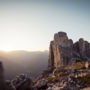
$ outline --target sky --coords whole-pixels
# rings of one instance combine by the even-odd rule
[[[60,31],[62,31],[66,32],[69,38],[73,39],[74,42],[78,40],[79,38],[83,38],[88,41],[90,42],[90,0],[0,0],[0,50],[7,50],[5,51],[13,50],[18,50],[37,51],[41,51],[48,50],[50,41],[54,39],[53,38],[54,34]]]

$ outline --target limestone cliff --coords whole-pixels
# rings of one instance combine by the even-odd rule
[[[49,55],[49,64],[48,66],[52,68],[55,67],[60,67],[66,65],[72,64],[74,62],[81,60],[88,60],[89,62],[90,58],[90,43],[87,43],[89,42],[82,40],[84,39],[79,39],[79,41],[75,43],[72,43],[74,42],[70,39],[68,39],[68,37],[66,33],[64,32],[59,32],[54,35],[54,40],[50,42]]]

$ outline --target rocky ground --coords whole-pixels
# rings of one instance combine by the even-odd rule
[[[6,86],[7,90],[31,90],[32,85],[32,81],[29,75],[20,74],[22,75],[18,76],[14,79],[10,81],[11,80],[7,80],[6,82]]]
[[[85,90],[85,88],[89,88],[90,86],[90,70],[88,69],[77,70],[75,69],[63,69],[65,68],[61,69],[63,68],[59,68],[57,69],[53,69],[55,70],[51,73],[50,73],[44,77],[43,76],[37,80],[37,83],[36,81],[33,87],[34,90]]]
[[[48,70],[50,69],[44,71],[38,78],[33,81],[31,80],[30,75],[30,74],[25,75],[23,74],[22,74],[18,76],[12,80],[9,80],[5,81],[6,85],[6,89],[1,89],[4,90],[90,90],[90,69],[77,69],[69,68],[63,67],[65,68],[56,68],[52,70]]]

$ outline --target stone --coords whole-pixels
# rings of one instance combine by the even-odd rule
[[[44,79],[42,79],[38,81],[34,87],[35,88],[37,88],[39,90],[44,90],[48,87],[47,86],[48,81]]]
[[[26,75],[22,74],[18,76],[14,79],[10,81],[11,80],[7,80],[6,82],[7,88],[7,90],[32,90],[32,81],[29,75],[29,77]]]
[[[85,68],[88,69],[89,67],[89,62],[86,62],[85,64]]]
[[[16,90],[15,86],[13,84],[10,80],[6,80],[7,90]]]
[[[17,78],[17,80],[15,84],[16,90],[31,90],[32,88],[32,81],[30,77],[31,76],[29,76],[22,74]],[[17,84],[17,82],[18,82],[18,83]]]
[[[78,39],[80,40],[78,41],[74,43],[73,43],[72,39],[69,39],[67,35],[67,33],[63,32],[59,32],[54,35],[54,40],[50,42],[49,53],[48,67],[52,69],[56,67],[56,68],[61,67],[67,65],[71,65],[73,63],[80,61],[90,61],[90,43],[86,41],[83,40],[85,39],[80,38],[82,39]]]

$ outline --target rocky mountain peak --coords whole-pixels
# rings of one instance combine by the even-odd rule
[[[54,44],[58,46],[60,45],[60,46],[64,47],[68,47],[72,45],[73,44],[72,40],[69,40],[66,33],[64,32],[59,32],[55,34],[54,37]],[[66,44],[67,44],[67,45],[66,46]]]
[[[62,38],[64,39],[68,39],[67,34],[64,32],[59,32],[55,34],[54,37],[55,40]]]
[[[60,67],[66,65],[72,64],[72,63],[77,61],[80,60],[85,60],[83,59],[87,60],[90,60],[90,43],[86,41],[85,42],[83,38],[78,39],[80,40],[75,43],[73,43],[72,39],[69,39],[67,35],[67,33],[63,32],[59,32],[54,35],[54,40],[50,42],[49,55],[49,67],[53,68],[54,67]]]

